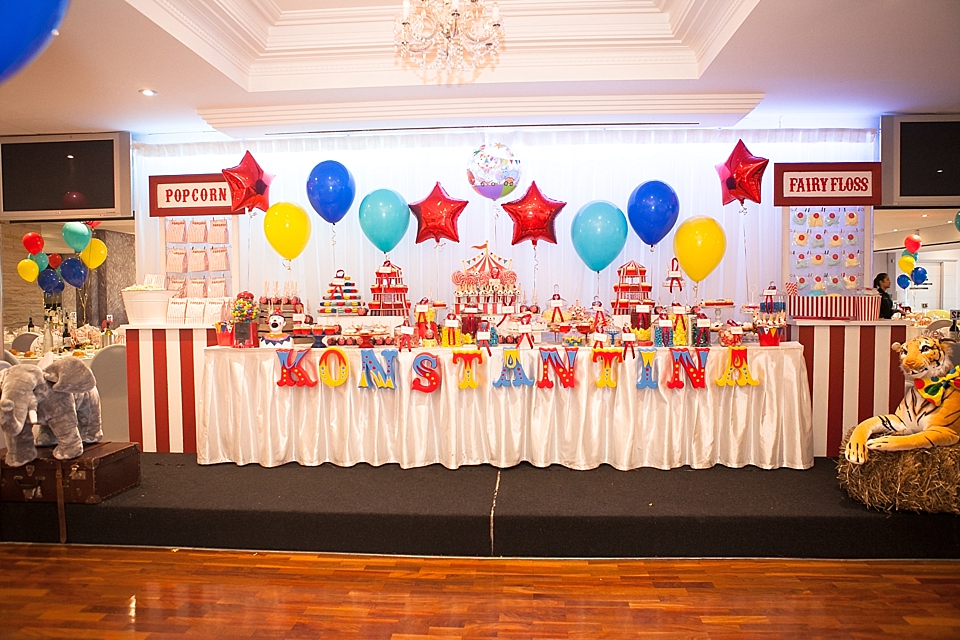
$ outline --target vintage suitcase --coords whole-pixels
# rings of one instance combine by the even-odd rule
[[[140,453],[139,445],[134,443],[104,442],[85,446],[83,453],[75,459],[60,461],[52,456],[53,447],[38,447],[38,459],[21,467],[9,467],[3,460],[6,450],[0,448],[0,501],[33,502],[58,502],[58,468],[60,473],[62,503],[97,504],[140,484],[141,478]]]

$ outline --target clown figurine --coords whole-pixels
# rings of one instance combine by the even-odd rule
[[[286,320],[280,309],[275,309],[270,313],[268,324],[269,328],[269,332],[260,337],[260,347],[269,348],[292,348],[294,344],[292,336],[283,332]]]

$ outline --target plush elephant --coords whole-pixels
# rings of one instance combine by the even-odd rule
[[[102,439],[100,401],[95,378],[87,366],[77,358],[67,357],[56,360],[41,361],[40,366],[29,364],[19,364],[0,371],[0,429],[4,434],[7,446],[6,463],[11,466],[21,466],[34,460],[37,455],[36,446],[56,445],[53,451],[54,458],[65,460],[77,457],[83,450],[83,445],[98,442]]]

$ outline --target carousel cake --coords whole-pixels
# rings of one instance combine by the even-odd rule
[[[455,287],[454,313],[460,315],[467,309],[478,309],[480,314],[504,314],[504,307],[514,307],[523,296],[517,282],[517,275],[510,267],[512,261],[498,256],[490,251],[487,242],[480,247],[481,253],[463,262],[464,269],[455,272],[451,279]]]

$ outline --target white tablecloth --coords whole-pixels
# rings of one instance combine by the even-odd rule
[[[556,464],[586,470],[605,463],[622,470],[640,467],[672,468],[685,465],[702,469],[713,465],[806,468],[813,464],[811,405],[801,345],[787,342],[778,348],[749,347],[749,367],[759,386],[721,387],[714,382],[726,370],[727,348],[713,346],[707,363],[707,388],[695,389],[686,378],[683,390],[666,388],[672,372],[670,352],[661,348],[656,355],[659,389],[636,389],[639,360],[629,358],[616,368],[617,388],[598,388],[595,383],[602,365],[591,361],[590,349],[581,349],[577,359],[575,388],[562,388],[552,372],[553,390],[530,386],[495,388],[491,383],[499,377],[503,360],[500,348],[479,367],[479,388],[459,389],[460,365],[453,365],[450,349],[430,349],[442,359],[443,385],[432,395],[411,390],[412,362],[418,351],[400,353],[397,364],[398,389],[359,388],[360,351],[347,348],[351,376],[342,386],[278,387],[280,363],[274,350],[209,347],[204,352],[203,388],[198,401],[198,463],[229,462],[275,466],[294,461],[307,466],[329,462],[340,465],[397,463],[405,468],[439,463],[449,468],[486,463],[505,468],[526,460],[537,466]],[[530,378],[539,379],[540,359],[537,349],[520,351],[524,369]],[[322,351],[314,349],[307,357],[313,376]]]

